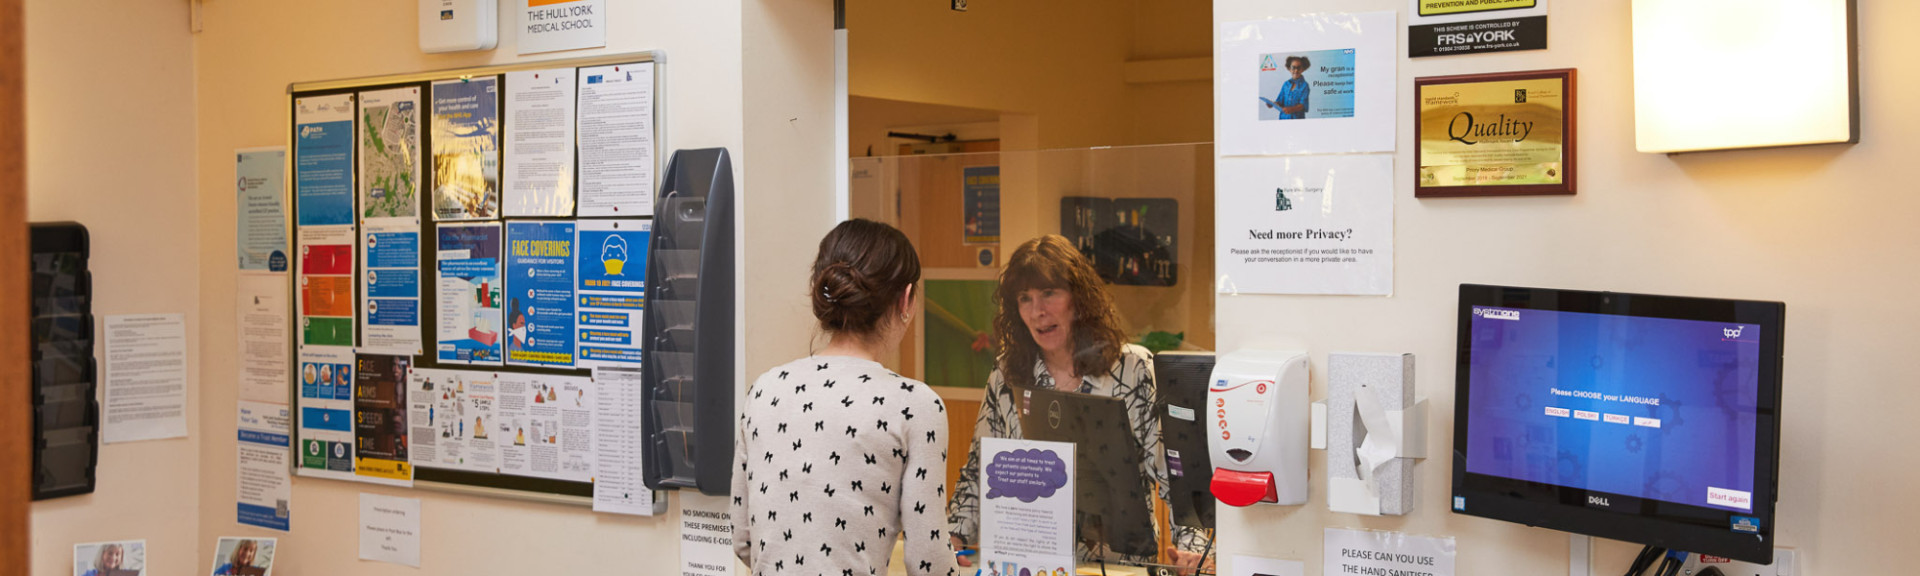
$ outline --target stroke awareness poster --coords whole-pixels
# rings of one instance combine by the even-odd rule
[[[577,365],[581,367],[637,367],[642,364],[641,317],[646,304],[645,289],[647,247],[650,240],[651,222],[646,220],[592,220],[578,222],[577,263],[578,283],[576,287],[579,319]],[[691,321],[691,302],[675,302],[686,305],[662,310],[662,320],[670,327]]]
[[[441,364],[500,365],[502,361],[502,331],[501,238],[502,228],[499,223],[443,224],[437,229],[437,296],[436,357]]]
[[[507,320],[506,363],[510,365],[545,367],[570,367],[574,365],[574,262],[575,222],[508,222],[507,227],[508,253],[506,259],[506,276],[508,284],[506,315]]]

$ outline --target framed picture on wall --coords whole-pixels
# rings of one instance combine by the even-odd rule
[[[1418,78],[1415,83],[1415,197],[1453,197],[1575,194],[1577,177],[1576,69],[1547,70]]]
[[[1081,196],[1068,196],[1061,199],[1061,233],[1087,256],[1103,279],[1113,284],[1143,286],[1174,286],[1178,279],[1178,200],[1171,198],[1112,198]]]

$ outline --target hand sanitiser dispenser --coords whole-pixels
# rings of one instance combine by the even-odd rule
[[[1220,357],[1213,373],[1206,404],[1212,434],[1208,436],[1209,454],[1215,467],[1210,489],[1220,502],[1243,507],[1262,502],[1283,505],[1305,505],[1308,493],[1307,460],[1310,413],[1308,402],[1308,357],[1305,352],[1242,350]]]

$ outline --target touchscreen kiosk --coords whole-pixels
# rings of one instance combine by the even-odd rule
[[[1025,439],[1075,443],[1075,464],[1077,540],[1098,551],[1101,543],[1114,553],[1153,557],[1158,550],[1151,513],[1146,502],[1150,480],[1141,475],[1142,450],[1132,432],[1123,401],[1118,398],[1075,393],[1046,388],[1015,387],[1021,405],[1020,420]]]
[[[1459,513],[1759,563],[1771,562],[1777,485],[1784,305],[1780,303],[1463,284],[1460,289],[1452,509]]]

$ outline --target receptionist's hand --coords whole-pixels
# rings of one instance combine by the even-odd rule
[[[953,551],[957,553],[967,548],[966,543],[956,536],[950,535],[950,543]],[[959,566],[964,567],[973,567],[972,555],[956,555],[956,561]]]
[[[1183,550],[1176,547],[1169,547],[1166,552],[1174,565],[1178,567],[1178,572],[1183,576],[1188,576],[1200,571],[1211,573],[1217,572],[1211,557],[1204,557],[1198,552]]]

